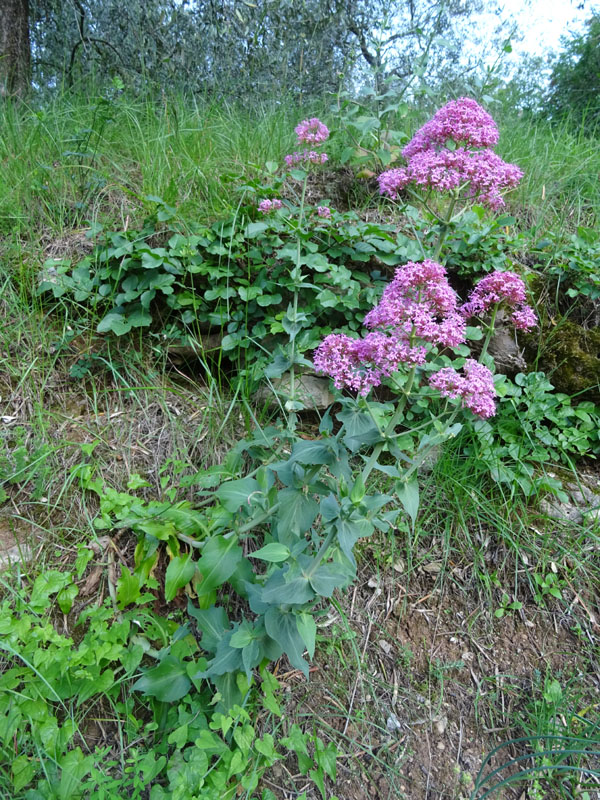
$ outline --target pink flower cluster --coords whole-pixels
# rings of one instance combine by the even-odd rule
[[[326,219],[330,219],[331,217],[331,211],[329,207],[325,206],[318,206],[317,209],[317,213],[320,218]]]
[[[314,144],[315,145],[322,144],[329,136],[329,128],[316,117],[303,121],[295,128],[295,132],[298,138],[298,143]]]
[[[393,280],[386,288],[379,303],[365,317],[364,324],[367,328],[385,330],[407,341],[415,338],[445,347],[454,347],[465,341],[465,320],[457,309],[457,295],[449,285],[444,267],[430,259],[419,263],[409,262],[404,266],[397,269]]]
[[[469,296],[468,302],[463,305],[462,312],[465,317],[475,316],[482,317],[494,307],[501,304],[512,310],[511,320],[516,328],[522,330],[528,330],[537,325],[537,317],[534,311],[526,302],[526,287],[524,282],[516,273],[506,272],[494,272],[481,279]]]
[[[284,157],[285,164],[289,167],[302,163],[324,164],[328,161],[328,157],[326,153],[318,153],[313,150],[305,150],[302,152],[295,152]]]
[[[465,188],[468,196],[479,200],[494,210],[500,209],[505,204],[501,192],[516,187],[523,174],[519,167],[505,162],[489,148],[498,141],[498,130],[491,116],[474,101],[467,97],[449,103],[437,112],[432,119],[419,130],[402,152],[407,162],[407,166],[386,171],[378,177],[380,193],[397,199],[398,192],[410,183],[440,191],[450,191]],[[448,147],[449,139],[455,144],[453,148]]]
[[[436,112],[432,119],[419,129],[413,138],[403,150],[403,156],[408,160],[417,153],[426,150],[444,147],[449,139],[457,143],[462,143],[472,148],[484,148],[496,146],[499,136],[498,129],[492,117],[471,98],[463,97],[448,103]]]
[[[348,387],[364,395],[404,364],[410,366],[424,364],[427,352],[426,342],[450,348],[465,341],[465,320],[457,309],[457,296],[448,283],[445,268],[429,259],[421,263],[410,262],[396,271],[394,280],[387,286],[379,303],[365,318],[364,325],[372,330],[363,339],[354,339],[342,334],[333,334],[325,338],[315,352],[314,363],[317,370],[332,377],[336,388]]]
[[[266,214],[271,212],[282,208],[282,201],[276,198],[271,200],[269,199],[264,199],[259,203],[258,208],[261,212]]]
[[[429,385],[438,390],[442,396],[452,399],[460,398],[463,406],[482,418],[489,418],[495,414],[495,404],[494,399],[496,395],[492,373],[488,368],[472,359],[467,359],[464,365],[462,376],[451,367],[446,367],[433,374],[429,380]]]
[[[494,210],[501,208],[505,204],[500,191],[515,188],[524,173],[515,165],[506,163],[491,150],[470,151],[463,148],[453,150],[426,150],[415,154],[408,162],[406,167],[398,168],[382,173],[379,177],[380,194],[386,194],[395,199],[399,191],[410,183],[440,191],[450,191],[467,185],[467,195],[476,198]]]

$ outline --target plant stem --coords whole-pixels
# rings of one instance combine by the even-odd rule
[[[458,199],[458,194],[456,191],[452,197],[445,220],[441,221],[441,230],[435,247],[433,252],[432,259],[434,261],[438,261],[444,241],[448,232],[456,203]]]
[[[384,440],[378,443],[375,447],[362,472],[362,479],[365,484],[376,463],[379,456],[385,445],[387,440],[394,430],[400,421],[414,382],[417,367],[413,366],[408,375],[402,398],[399,401],[391,420],[386,427],[383,434]]]
[[[495,322],[499,309],[499,305],[496,305],[492,313],[490,322],[487,327],[487,331],[483,346],[478,361],[479,359],[480,364],[487,353],[488,347],[491,339],[495,331]]]
[[[307,172],[303,182],[297,231],[297,247],[295,272],[297,273],[294,279],[293,307],[293,317],[292,324],[295,324],[298,310],[298,304],[299,292],[298,287],[301,282],[300,264],[301,250],[300,229],[302,225],[304,215],[305,199],[309,173]],[[289,399],[292,404],[295,399],[295,341],[297,333],[296,331],[292,337],[290,337],[290,384]],[[289,411],[288,416],[288,429],[295,430],[296,416],[293,406]]]

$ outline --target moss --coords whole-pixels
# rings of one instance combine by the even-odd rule
[[[561,321],[557,328],[543,331],[537,342],[541,342],[536,368],[545,372],[557,390],[571,396],[577,394],[579,399],[587,399],[600,402],[600,329],[596,328],[588,330],[571,321]]]

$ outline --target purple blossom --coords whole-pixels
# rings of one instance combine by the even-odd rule
[[[458,298],[448,282],[445,269],[439,264],[430,260],[416,263],[412,261],[397,269],[393,281],[386,287],[379,303],[365,316],[364,323],[366,328],[387,330],[404,339],[415,337],[424,341],[447,347],[456,346],[465,341],[465,320],[456,310]]]
[[[492,147],[497,143],[499,135],[497,127],[491,116],[472,99],[463,97],[448,103],[436,112],[432,119],[419,129],[413,138],[403,150],[403,156],[408,160],[418,153],[445,146],[448,140],[464,144],[472,148],[483,148]]]
[[[496,271],[486,276],[478,283],[470,294],[468,302],[463,305],[461,311],[464,317],[476,316],[482,317],[495,307],[501,304],[513,311],[511,318],[516,328],[523,330],[527,330],[537,325],[537,317],[534,311],[526,302],[526,287],[522,278],[514,273]]]
[[[301,152],[295,152],[284,157],[285,164],[289,167],[302,163],[324,164],[328,161],[328,157],[326,153],[318,153],[313,150],[305,150]]]
[[[271,212],[282,208],[282,201],[276,198],[271,200],[269,199],[265,199],[260,202],[258,206],[259,211],[266,214]]]
[[[419,263],[411,262],[396,270],[394,279],[386,288],[380,302],[365,316],[364,325],[371,330],[363,339],[356,339],[340,334],[333,334],[327,337],[315,352],[314,361],[317,370],[332,377],[337,388],[347,387],[365,395],[375,386],[399,369],[400,365],[419,366],[424,364],[427,353],[427,343],[448,347],[456,346],[465,341],[465,318],[457,311],[457,297],[448,283],[445,269],[438,263],[427,260]]]
[[[495,404],[494,399],[496,395],[492,373],[488,368],[472,359],[467,359],[463,368],[464,377],[451,367],[446,367],[433,374],[429,380],[430,386],[438,390],[442,396],[452,399],[461,399],[462,406],[470,410],[475,414],[485,419],[495,415]]]
[[[295,129],[299,144],[304,143],[317,145],[323,143],[329,136],[329,131],[325,124],[315,117],[301,122]]]
[[[364,396],[374,387],[380,385],[382,378],[391,375],[410,354],[422,364],[426,355],[424,348],[409,354],[405,343],[379,332],[372,332],[362,339],[354,339],[342,334],[331,334],[324,339],[315,352],[313,360],[317,371],[329,375],[338,389],[349,388],[357,391]]]
[[[326,219],[330,219],[331,217],[331,211],[329,207],[325,206],[318,206],[317,209],[317,213],[320,218]]]
[[[383,173],[378,177],[380,194],[386,194],[396,200],[399,191],[412,182],[424,188],[432,188],[438,191],[452,191],[468,185],[468,195],[496,210],[505,205],[500,191],[515,188],[524,173],[515,165],[506,163],[491,150],[470,151],[463,148],[452,150],[444,149],[440,150],[430,149],[418,151],[410,158],[406,167],[393,169]]]

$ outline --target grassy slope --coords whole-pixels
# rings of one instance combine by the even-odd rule
[[[105,378],[97,382],[75,382],[67,374],[79,344],[68,342],[68,320],[50,317],[34,296],[36,276],[45,257],[80,248],[81,232],[91,219],[116,228],[139,224],[145,213],[144,195],[153,194],[178,207],[184,219],[212,219],[237,205],[236,186],[268,159],[279,160],[293,144],[292,128],[302,114],[290,107],[241,110],[216,105],[195,107],[178,99],[146,104],[117,97],[110,105],[63,98],[41,112],[2,109],[0,149],[0,303],[3,322],[0,343],[2,413],[7,419],[3,440],[9,448],[23,444],[34,455],[50,448],[28,481],[11,488],[11,503],[0,511],[5,533],[22,535],[41,552],[39,564],[55,565],[71,557],[78,542],[89,540],[94,503],[79,491],[72,468],[82,460],[81,443],[100,442],[94,454],[108,482],[121,487],[132,471],[151,477],[147,496],[160,495],[161,468],[172,474],[171,458],[199,468],[218,460],[252,420],[216,377],[205,372],[191,379],[165,367],[150,351],[122,344],[110,351]],[[582,598],[598,579],[597,529],[573,526],[558,530],[512,495],[490,490],[469,460],[458,453],[443,460],[427,483],[425,509],[414,535],[390,542],[378,538],[362,547],[361,578],[352,597],[342,599],[322,629],[318,670],[310,694],[300,685],[290,684],[289,714],[308,725],[317,724],[348,758],[340,769],[339,797],[348,800],[369,796],[460,797],[469,792],[483,752],[502,739],[533,731],[542,724],[544,686],[555,675],[564,687],[565,714],[585,701],[589,680],[571,681],[571,676],[593,672],[595,635]],[[508,118],[502,123],[501,155],[521,165],[527,175],[512,202],[524,227],[565,230],[590,221],[597,213],[600,154],[594,144],[564,129],[556,131],[524,120]],[[532,602],[532,572],[546,573],[557,563],[569,603],[542,609]],[[524,603],[524,609],[494,622],[491,612],[501,606],[505,594]],[[287,772],[273,779],[277,786],[300,790],[301,780]],[[567,630],[578,629],[581,649],[575,664],[567,654],[574,647]],[[399,720],[402,736],[389,737],[390,715]],[[78,347],[85,353],[94,341],[87,334]],[[523,657],[511,651],[517,639],[523,640]]]

